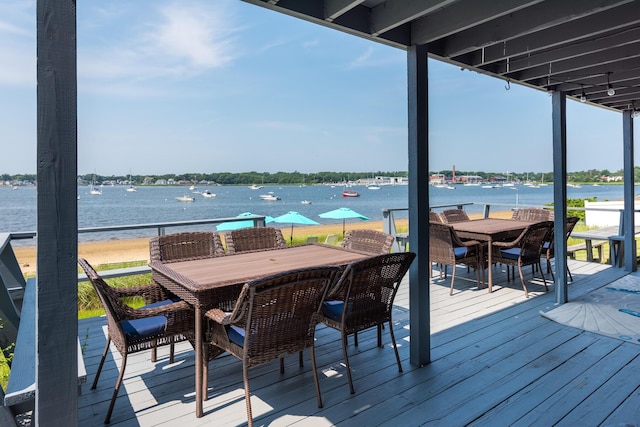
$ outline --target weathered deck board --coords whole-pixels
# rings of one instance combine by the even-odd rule
[[[305,367],[299,368],[296,356],[286,358],[286,372],[281,376],[277,363],[261,366],[250,371],[253,410],[256,425],[434,425],[588,425],[635,422],[639,419],[640,393],[636,381],[625,381],[640,368],[639,346],[560,325],[540,316],[539,311],[554,306],[553,286],[546,295],[538,274],[531,283],[531,268],[525,272],[531,297],[526,300],[518,278],[507,283],[504,268],[494,267],[494,293],[476,287],[474,271],[458,268],[454,296],[449,296],[449,277],[441,281],[435,273],[431,287],[432,323],[432,363],[419,369],[409,364],[408,286],[404,283],[398,294],[394,314],[395,330],[404,372],[399,374],[387,330],[383,331],[384,349],[377,348],[375,329],[359,334],[359,347],[348,346],[356,393],[350,396],[346,379],[339,334],[328,328],[318,327],[316,352],[321,374],[321,386],[324,408],[317,408],[309,353],[305,352]],[[111,424],[117,426],[133,425],[154,426],[244,425],[246,421],[241,364],[232,356],[223,356],[210,363],[209,400],[204,404],[205,417],[197,419],[194,414],[194,353],[187,342],[177,345],[176,363],[168,365],[167,348],[160,350],[158,363],[151,364],[148,351],[129,358],[125,380],[115,407]],[[101,425],[121,361],[118,353],[113,350],[106,362],[97,390],[90,390],[86,385],[80,398],[79,419],[80,425]],[[572,261],[570,266],[575,282],[569,286],[570,299],[611,282],[625,274],[622,270],[595,263]],[[80,321],[79,334],[84,345],[88,380],[92,381],[105,342],[103,317]]]

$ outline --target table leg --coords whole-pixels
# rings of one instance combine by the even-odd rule
[[[487,259],[488,264],[487,269],[488,267],[488,292],[491,293],[492,291],[492,240],[490,237],[488,240],[488,255]]]
[[[195,362],[195,381],[196,403],[196,417],[199,418],[203,416],[203,401],[202,397],[203,369],[203,365],[202,361],[203,355],[202,322],[202,316],[201,309],[197,304],[195,307]]]
[[[593,262],[593,253],[592,240],[590,239],[585,239],[586,253],[588,263],[589,262]]]

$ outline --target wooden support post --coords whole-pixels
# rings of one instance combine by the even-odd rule
[[[78,424],[77,403],[78,352],[77,287],[77,90],[76,63],[76,0],[37,0],[37,21],[37,234],[38,238],[37,253],[36,372],[36,394],[34,426],[73,426]]]
[[[410,46],[407,53],[408,87],[408,164],[409,180],[408,195],[409,217],[409,248],[418,254],[409,271],[410,303],[410,363],[419,367],[430,362],[430,273],[431,267],[429,259],[429,194],[428,119],[428,51],[426,45]]]

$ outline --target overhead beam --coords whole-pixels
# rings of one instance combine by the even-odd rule
[[[419,19],[412,24],[412,42],[418,44],[431,42],[451,35],[460,31],[476,26],[538,3],[543,0],[494,0],[487,2],[482,2],[475,0],[466,0],[457,2],[436,12]]]
[[[412,1],[400,0],[387,0],[372,8],[372,34],[376,36],[423,16],[454,2],[456,0],[416,0]]]
[[[497,74],[503,74],[516,72],[538,66],[542,66],[562,61],[566,61],[586,55],[593,55],[602,52],[604,56],[608,50],[613,48],[636,44],[640,42],[640,28],[634,28],[594,39],[590,39],[571,43],[571,44],[534,53],[506,59],[482,68],[488,69]]]
[[[587,38],[596,38],[603,34],[618,30],[624,30],[640,23],[640,7],[635,3],[626,3],[615,8],[611,8],[592,15],[588,15],[576,20],[572,20],[554,27],[553,31],[538,31],[497,43],[472,52],[455,59],[473,66],[479,66],[509,58],[536,53],[540,50],[560,46]]]
[[[517,72],[507,73],[505,75],[514,79],[525,82],[537,79],[541,79],[547,76],[555,76],[563,74],[588,75],[591,73],[584,70],[593,70],[596,66],[612,72],[614,68],[618,68],[615,64],[621,62],[622,59],[627,60],[640,57],[640,41],[632,44],[628,44],[615,48],[573,58],[559,60],[555,62],[540,65],[523,69]]]
[[[554,2],[552,7],[546,2],[536,4],[532,6],[457,33],[438,42],[440,51],[429,49],[440,56],[451,58],[480,48],[507,41],[511,39],[559,25],[569,21],[600,12],[609,8],[625,3],[630,0],[564,0],[560,2]]]
[[[361,4],[365,0],[325,0],[325,20],[330,22],[357,6]]]

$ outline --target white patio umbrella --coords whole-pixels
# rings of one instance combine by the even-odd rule
[[[347,219],[356,218],[362,220],[369,220],[369,218],[356,212],[349,208],[341,207],[341,208],[323,213],[319,214],[320,218],[331,219],[342,219],[343,223],[343,239],[345,234],[345,220]]]
[[[294,224],[313,225],[319,225],[319,223],[295,211],[291,211],[285,214],[274,218],[274,222],[279,223],[291,223],[291,230],[290,241],[292,244],[293,234],[293,228]]]

